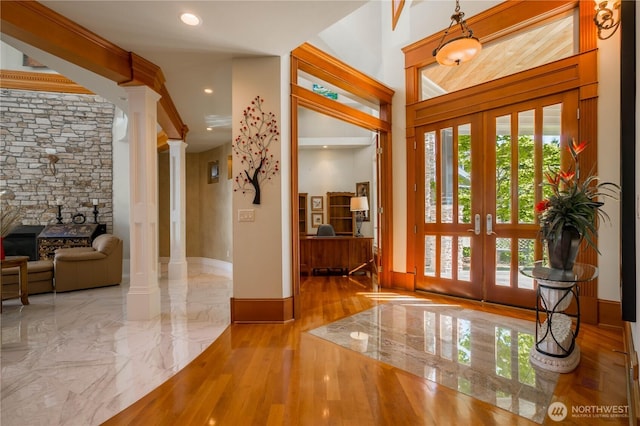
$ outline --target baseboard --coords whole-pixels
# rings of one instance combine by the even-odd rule
[[[391,271],[392,276],[391,277],[391,288],[395,288],[410,291],[415,291],[415,274],[403,272]]]
[[[629,322],[623,322],[623,333],[624,349],[626,353],[625,360],[626,368],[627,390],[629,410],[629,425],[640,425],[640,416],[640,386],[638,370],[638,358],[632,336],[631,325]]]
[[[231,323],[284,323],[294,320],[293,313],[293,297],[289,297],[282,299],[245,299],[231,298],[230,302],[231,310]]]
[[[598,299],[598,324],[601,325],[617,327],[623,327],[622,315],[620,302]]]

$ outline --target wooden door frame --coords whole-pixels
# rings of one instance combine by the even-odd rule
[[[303,107],[379,134],[382,158],[380,174],[382,178],[378,183],[380,187],[380,196],[378,202],[378,212],[381,237],[379,244],[384,252],[381,259],[382,267],[378,272],[378,280],[381,287],[390,287],[392,259],[392,217],[392,195],[391,118],[393,90],[368,76],[309,44],[305,43],[291,52],[290,65],[291,97],[291,173],[292,279],[294,306],[294,318],[300,319],[300,250],[298,214],[298,108]],[[317,94],[297,84],[300,71],[307,73],[379,106],[379,118]]]
[[[597,157],[597,94],[598,86],[597,63],[597,29],[593,22],[593,3],[582,1],[554,1],[534,2],[518,0],[505,2],[468,19],[467,23],[479,34],[483,34],[480,42],[486,42],[503,37],[577,8],[579,23],[579,53],[571,57],[479,85],[420,102],[420,69],[436,60],[431,55],[442,35],[438,33],[405,47],[406,119],[406,144],[408,154],[416,145],[416,127],[477,111],[489,109],[535,97],[541,97],[574,89],[579,91],[580,118],[578,135],[572,135],[581,140],[589,140],[593,148],[582,157],[586,162],[595,164]],[[407,154],[407,254],[406,271],[413,271],[417,266],[417,260],[413,249],[416,244],[415,230],[420,219],[415,215],[416,195],[413,189],[419,177],[415,173],[415,160]],[[596,323],[598,318],[597,279],[580,286],[582,320],[588,323]],[[580,254],[579,261],[596,265],[598,260],[596,251],[590,250]]]

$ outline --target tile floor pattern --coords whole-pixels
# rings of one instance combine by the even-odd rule
[[[535,323],[462,308],[458,306],[435,304],[423,299],[399,299],[309,331],[314,335],[430,380],[540,423],[544,420],[558,379],[558,374],[534,368],[529,361],[529,354],[535,339]]]
[[[159,281],[161,292],[161,317],[149,322],[126,321],[126,296],[129,287],[127,278],[118,286],[56,294],[32,295],[28,306],[21,306],[18,300],[6,300],[1,318],[1,379],[0,422],[3,426],[70,425],[97,425],[124,409],[179,371],[213,342],[229,324],[229,300],[232,294],[232,281],[228,273],[205,266],[189,264],[188,281],[168,281],[165,273]]]

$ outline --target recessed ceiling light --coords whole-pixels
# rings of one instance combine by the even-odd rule
[[[198,26],[201,22],[200,18],[194,14],[190,13],[183,13],[180,17],[181,21],[187,25],[194,26]]]
[[[327,145],[323,145],[323,148],[326,149],[329,147]]]
[[[207,94],[211,94],[213,93],[213,89],[209,88],[205,88],[204,91]]]
[[[207,131],[211,131],[214,129],[211,127],[207,127],[206,129]]]

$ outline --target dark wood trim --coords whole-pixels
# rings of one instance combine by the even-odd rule
[[[0,6],[1,32],[108,79],[120,85],[147,85],[162,96],[158,106],[158,122],[170,138],[184,141],[188,128],[181,120],[164,84],[164,77],[159,67],[134,53],[125,50],[39,3],[34,1],[1,1]]]
[[[620,28],[621,37],[620,116],[620,150],[621,172],[620,180],[622,189],[621,201],[620,228],[621,250],[621,296],[623,319],[627,321],[637,321],[637,288],[636,265],[637,250],[636,245],[636,220],[635,216],[636,202],[636,112],[637,92],[636,59],[636,1],[622,1],[621,14],[625,18]]]
[[[0,88],[7,89],[51,92],[62,93],[88,94],[93,95],[94,93],[69,79],[59,74],[10,70],[0,70]]]
[[[294,319],[293,312],[293,297],[281,299],[244,299],[230,298],[231,318],[231,322],[235,324],[242,323],[284,323]]]

